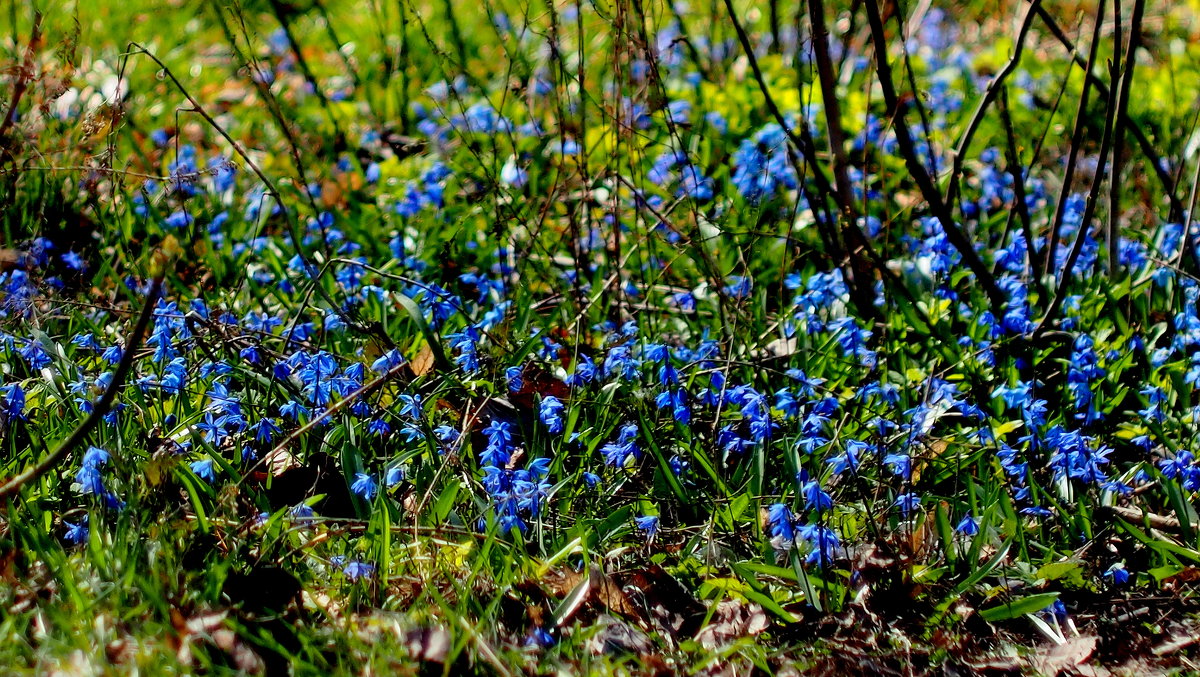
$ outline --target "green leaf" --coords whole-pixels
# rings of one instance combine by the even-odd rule
[[[1015,618],[1027,614],[1035,613],[1044,609],[1052,604],[1059,596],[1059,592],[1050,592],[1031,595],[1012,602],[980,611],[980,617],[989,622],[993,622]]]
[[[1012,541],[1008,540],[993,557],[981,567],[974,571],[956,587],[955,592],[956,597],[972,587],[988,575],[1003,562],[1012,546]]]
[[[456,479],[447,483],[447,485],[442,491],[435,503],[433,512],[434,524],[439,524],[444,523],[454,505],[455,500],[461,487],[461,483]]]
[[[1048,581],[1053,581],[1063,579],[1067,579],[1073,582],[1077,580],[1082,583],[1081,574],[1082,562],[1077,560],[1069,560],[1067,561],[1050,563],[1043,566],[1037,571],[1037,576]]]

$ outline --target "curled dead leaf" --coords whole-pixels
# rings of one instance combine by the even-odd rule
[[[738,639],[757,635],[769,628],[770,622],[766,614],[759,605],[738,600],[727,599],[719,603],[712,620],[696,635],[696,639],[706,650],[713,650],[729,644]]]
[[[1032,662],[1035,670],[1042,675],[1054,676],[1084,664],[1094,653],[1098,640],[1097,636],[1087,635],[1068,637],[1063,644],[1051,644],[1040,647]]]

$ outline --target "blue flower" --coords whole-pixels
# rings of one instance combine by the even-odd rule
[[[88,516],[85,514],[83,520],[77,524],[64,520],[64,525],[67,529],[64,538],[69,544],[78,545],[87,542],[89,537]]]
[[[390,489],[405,479],[405,475],[403,467],[399,466],[393,466],[386,471],[384,483]]]
[[[522,378],[523,370],[523,366],[511,366],[506,369],[506,378],[508,386],[510,392],[516,392],[520,391],[524,383]]]
[[[747,276],[742,276],[734,275],[727,278],[727,283],[723,291],[732,298],[745,298],[750,295],[752,288],[752,280]]]
[[[884,464],[890,468],[895,475],[907,480],[911,477],[911,457],[904,454],[887,454],[883,460]]]
[[[109,453],[105,450],[95,446],[91,446],[86,450],[81,463],[85,467],[99,468],[106,465],[110,457]]]
[[[285,417],[294,421],[298,421],[303,417],[307,417],[310,413],[308,409],[295,400],[290,400],[280,407],[280,414]]]
[[[539,419],[546,425],[549,432],[554,433],[561,433],[564,429],[564,421],[562,415],[565,410],[565,405],[557,398],[553,396],[546,396],[541,401],[539,405]]]
[[[24,412],[26,401],[25,392],[19,384],[10,384],[0,388],[0,413],[5,421],[25,420],[26,416]]]
[[[531,629],[529,636],[525,639],[525,646],[544,648],[552,646],[556,643],[554,636],[542,626],[537,626]]]
[[[381,437],[387,435],[391,430],[391,426],[382,418],[377,418],[372,419],[368,424],[367,429],[368,433]]]
[[[849,470],[852,472],[857,472],[859,464],[858,453],[869,450],[869,446],[862,442],[855,440],[849,440],[846,445],[845,452],[841,455],[829,458],[826,462],[832,465],[832,470],[834,474],[841,474]]]
[[[289,511],[292,518],[298,522],[305,523],[310,522],[314,515],[314,511],[312,507],[306,504],[300,504],[295,506]]]
[[[368,501],[374,498],[378,490],[378,486],[377,482],[372,475],[365,473],[356,473],[356,479],[352,484],[350,488],[353,493]]]
[[[103,478],[98,468],[90,465],[84,464],[76,474],[75,480],[79,487],[79,493],[86,495],[102,495],[106,493],[106,489],[103,482]]]
[[[1103,575],[1111,580],[1114,585],[1121,585],[1127,583],[1131,575],[1123,563],[1118,562],[1113,564],[1105,571]]]
[[[834,503],[832,497],[822,489],[819,483],[815,480],[811,480],[803,484],[802,492],[805,502],[807,508],[819,512],[823,512],[832,508]]]
[[[385,353],[371,364],[372,371],[381,374],[385,373],[403,364],[405,360],[403,356],[398,349],[392,349]]]
[[[259,442],[266,443],[271,442],[280,431],[278,427],[271,418],[263,418],[248,428],[255,433],[255,440]]]
[[[967,513],[956,526],[956,531],[961,534],[971,536],[978,534],[979,530],[979,521],[971,515]]]
[[[355,559],[346,561],[342,569],[343,573],[352,581],[358,580],[359,578],[370,577],[374,574],[376,567],[373,565]]]
[[[776,503],[769,506],[767,519],[769,532],[772,538],[782,540],[788,548],[795,537],[794,520],[791,510],[786,504]]]
[[[402,394],[397,398],[401,403],[400,416],[409,416],[414,419],[419,419],[421,415],[421,410],[422,404],[420,394],[411,395],[407,394]]]
[[[658,533],[660,522],[658,516],[653,516],[648,515],[635,518],[635,522],[638,529],[642,531],[646,538],[647,542],[653,541]]]
[[[822,567],[832,562],[834,555],[840,546],[840,542],[836,532],[832,528],[820,525],[809,524],[801,526],[798,530],[798,534],[810,549],[806,557],[806,563],[815,564]]]
[[[200,478],[210,483],[215,479],[214,463],[212,459],[203,459],[190,463],[190,470]]]
[[[920,497],[914,493],[905,493],[896,498],[894,505],[900,509],[902,515],[907,516],[918,507],[921,501]]]
[[[192,224],[195,221],[192,215],[182,210],[171,213],[164,221],[163,225],[170,229],[176,229],[183,228]]]
[[[83,272],[87,268],[87,264],[80,255],[72,250],[69,251],[61,255],[61,259],[66,266],[72,270]]]

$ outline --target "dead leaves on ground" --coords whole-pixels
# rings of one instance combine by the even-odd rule
[[[212,611],[200,613],[189,618],[182,614],[177,610],[172,610],[171,618],[176,634],[174,641],[176,657],[181,665],[195,668],[197,664],[193,649],[198,645],[208,645],[217,649],[227,656],[232,667],[240,673],[257,675],[265,672],[265,664],[261,657],[245,643],[227,621],[229,615],[229,611]]]
[[[558,631],[567,631],[576,626],[592,633],[585,644],[593,654],[633,654],[644,660],[663,651],[678,649],[683,642],[694,641],[707,650],[713,651],[746,637],[758,635],[770,628],[770,621],[760,606],[740,599],[723,599],[713,608],[697,599],[677,580],[659,565],[607,575],[594,565],[584,572],[553,570],[534,587],[537,592],[557,601],[549,619]]]

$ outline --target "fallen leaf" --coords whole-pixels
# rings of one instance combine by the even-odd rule
[[[592,636],[586,642],[587,649],[594,655],[634,654],[640,656],[647,656],[656,652],[656,648],[648,635],[612,615],[601,615],[593,626],[598,628]]]
[[[738,600],[727,599],[719,603],[712,620],[696,636],[696,640],[706,649],[710,651],[729,644],[738,639],[754,636],[766,630],[770,624],[768,617],[759,605]]]
[[[408,364],[414,378],[422,376],[430,372],[433,368],[436,362],[432,347],[427,343],[423,345],[419,354]]]
[[[442,664],[446,659],[451,643],[450,633],[442,627],[425,627],[410,630],[403,634],[404,644],[410,656],[417,660]]]
[[[1062,645],[1051,644],[1040,647],[1031,662],[1035,670],[1041,674],[1052,677],[1077,666],[1083,665],[1094,653],[1098,640],[1097,636],[1087,635],[1069,637]]]

